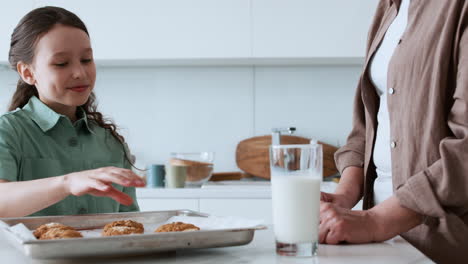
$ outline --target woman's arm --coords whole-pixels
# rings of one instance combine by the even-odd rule
[[[422,223],[423,217],[415,212],[400,205],[397,198],[392,195],[389,199],[369,210],[361,211],[353,211],[328,203],[321,203],[320,214],[319,239],[320,243],[337,244],[342,242],[355,243],[360,243],[379,242],[387,240],[407,231]]]
[[[375,233],[374,241],[384,241],[410,230],[423,222],[423,216],[410,209],[403,207],[394,194],[393,196],[369,210],[369,215],[375,223],[376,228]]]
[[[327,193],[323,192],[321,194],[321,202],[327,202],[332,203],[344,208],[350,209],[356,205],[358,201],[362,198],[364,177],[363,168],[353,166],[349,166],[344,170],[342,175],[338,186],[334,194]]]
[[[431,218],[446,218],[448,214],[453,214],[459,217],[466,217],[468,210],[468,116],[468,22],[468,2],[461,4],[460,32],[457,36],[458,49],[453,51],[456,56],[456,65],[452,65],[456,70],[456,76],[448,76],[447,78],[454,78],[455,85],[452,97],[453,101],[450,110],[447,114],[447,124],[440,124],[440,126],[447,126],[453,134],[441,140],[437,148],[440,155],[440,159],[436,160],[426,168],[413,175],[402,185],[395,191],[395,195],[403,206]]]
[[[98,169],[72,173],[66,175],[35,180],[16,182],[9,182],[4,180],[0,180],[0,217],[21,217],[29,215],[43,209],[60,201],[70,195],[80,196],[86,194],[90,194],[96,196],[106,196],[111,198],[124,205],[132,205],[133,199],[128,195],[115,189],[112,185],[112,182],[126,187],[135,186],[144,186],[144,182],[135,174],[130,170],[113,167],[106,167]]]

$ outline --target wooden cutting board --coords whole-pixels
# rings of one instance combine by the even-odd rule
[[[242,141],[237,145],[236,154],[236,163],[241,170],[251,175],[267,179],[270,179],[269,148],[272,142],[271,135],[266,136],[262,136],[249,138]],[[337,151],[337,147],[319,142],[323,148],[323,176],[326,177],[336,174],[338,171],[335,164],[333,155]],[[281,144],[309,144],[311,139],[295,136],[285,135],[281,135]]]

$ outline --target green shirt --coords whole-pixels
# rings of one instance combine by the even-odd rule
[[[28,103],[21,109],[17,109],[0,117],[0,179],[11,181],[26,181],[68,174],[69,173],[109,166],[125,168],[132,168],[126,159],[124,146],[106,129],[99,126],[93,121],[87,119],[83,109],[78,108],[78,120],[74,123],[67,117],[53,111],[36,97],[32,97]],[[65,215],[138,211],[139,207],[136,200],[135,189],[114,184],[117,189],[126,193],[132,197],[135,202],[130,206],[125,206],[108,197],[97,197],[89,195],[77,196],[69,196],[57,203],[33,214],[30,216],[59,215]]]

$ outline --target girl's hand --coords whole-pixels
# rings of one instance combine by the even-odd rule
[[[77,196],[81,196],[86,194],[90,194],[96,196],[104,196],[109,197],[124,205],[130,205],[134,202],[131,197],[112,186],[112,182],[127,187],[142,187],[146,185],[140,177],[130,170],[116,167],[104,167],[101,168],[72,173],[64,175],[64,188],[66,193]]]
[[[378,228],[377,221],[370,211],[352,211],[327,202],[321,202],[320,207],[319,243],[336,244],[344,242],[351,243],[364,243],[375,242],[378,235]]]
[[[343,208],[350,209],[353,207],[352,203],[348,197],[347,197],[343,194],[335,194],[323,192],[321,192],[321,194],[320,198],[321,204],[324,203],[330,203],[338,206]]]

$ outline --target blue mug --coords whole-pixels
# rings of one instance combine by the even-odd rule
[[[164,187],[165,181],[165,165],[153,164],[148,166],[147,177],[147,187],[152,188],[160,187]]]

